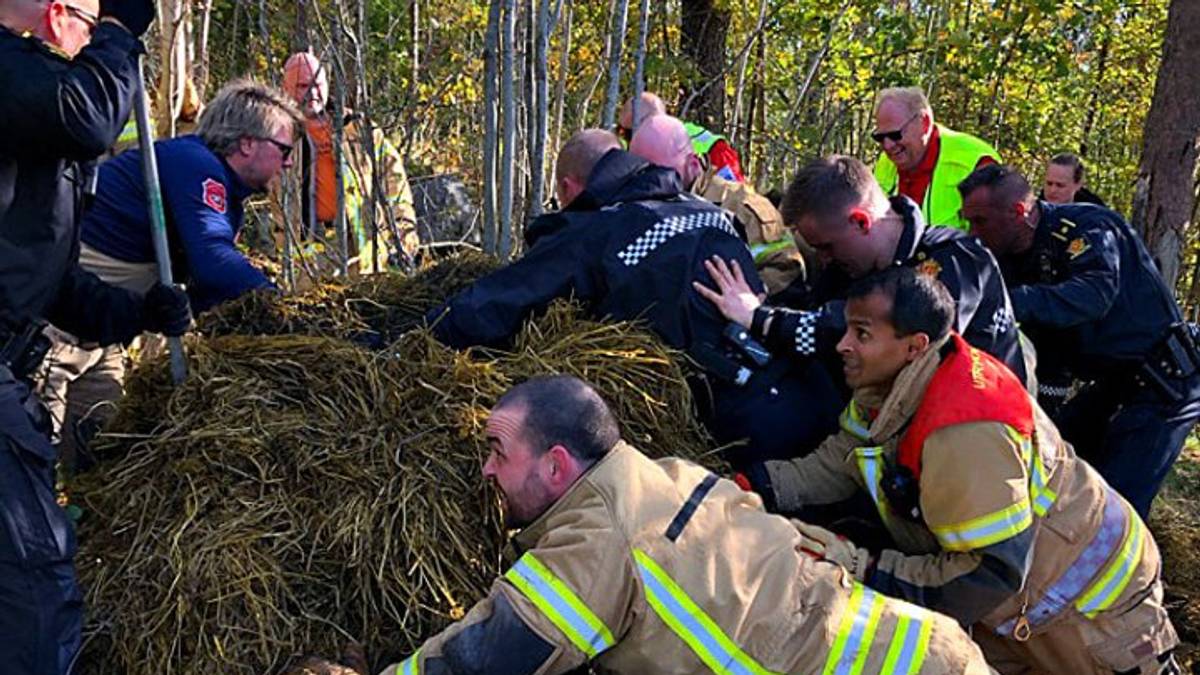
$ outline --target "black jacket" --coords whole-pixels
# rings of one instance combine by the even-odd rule
[[[611,150],[594,168],[585,191],[564,210],[537,218],[525,231],[529,250],[520,260],[483,278],[428,315],[438,340],[457,348],[475,345],[499,346],[509,342],[527,317],[544,309],[553,299],[573,297],[586,305],[594,316],[620,320],[642,319],[669,345],[697,354],[720,349],[722,332],[727,323],[714,306],[692,289],[693,280],[715,287],[702,262],[712,256],[738,261],[755,291],[762,291],[750,253],[720,209],[684,191],[674,170],[653,166],[621,150]]]
[[[978,239],[953,228],[927,226],[913,203],[905,197],[894,197],[891,206],[904,217],[904,228],[892,264],[914,267],[920,272],[936,276],[946,287],[956,302],[957,317],[954,327],[970,344],[989,353],[1004,362],[1022,381],[1026,381],[1026,370],[1017,327],[1002,273],[995,259]],[[844,295],[850,280],[832,268],[816,287],[812,311],[781,311],[777,325],[772,327],[767,342],[772,351],[831,357],[838,341],[846,331]]]
[[[137,78],[136,57],[142,50],[141,43],[123,29],[107,22],[97,26],[91,43],[71,61],[37,40],[0,28],[0,156],[0,323],[17,328],[32,319],[44,318],[82,338],[108,344],[133,338],[142,328],[142,297],[110,286],[78,267],[79,235],[78,224],[83,194],[94,173],[93,160],[105,152],[118,136],[128,116]]]
[[[1039,202],[1041,213],[1031,250],[1001,259],[1017,320],[1029,328],[1036,346],[1045,340],[1061,346],[1062,366],[1081,379],[1103,377],[1140,364],[1165,337],[1170,327],[1182,320],[1178,305],[1138,235],[1120,215],[1106,208],[1081,203],[1058,205]]]

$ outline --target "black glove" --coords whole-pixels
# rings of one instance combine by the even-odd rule
[[[117,20],[137,38],[145,33],[155,16],[155,4],[153,0],[100,0],[100,17],[111,17]]]
[[[187,332],[192,319],[188,297],[180,286],[167,286],[157,282],[144,296],[143,311],[143,329],[150,332],[160,333],[169,337],[178,337]]]

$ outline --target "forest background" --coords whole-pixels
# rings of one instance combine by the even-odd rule
[[[613,125],[617,105],[641,88],[661,94],[674,114],[724,134],[740,152],[748,180],[761,191],[782,187],[798,166],[812,156],[844,152],[873,163],[879,151],[872,140],[874,93],[886,86],[917,84],[927,90],[939,123],[985,138],[1038,186],[1046,159],[1062,150],[1078,153],[1087,162],[1087,185],[1135,223],[1163,271],[1193,313],[1200,304],[1200,245],[1190,225],[1197,215],[1196,155],[1200,132],[1200,0],[562,0],[162,0],[154,68],[159,134],[175,134],[173,121],[183,103],[183,74],[190,76],[203,99],[232,77],[247,75],[278,84],[284,60],[290,52],[311,47],[330,70],[333,108],[352,107],[386,132],[402,151],[413,182],[448,173],[461,178],[476,209],[475,230],[484,249],[505,257],[519,253],[521,225],[548,206],[556,148],[576,129]]]

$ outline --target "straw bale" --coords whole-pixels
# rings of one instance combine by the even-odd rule
[[[443,347],[426,330],[412,331],[382,351],[369,351],[344,340],[310,335],[240,336],[194,339],[188,345],[192,373],[183,385],[171,389],[162,360],[144,364],[130,381],[128,396],[101,443],[109,459],[73,485],[74,499],[85,509],[77,561],[88,607],[84,673],[274,673],[306,653],[336,654],[351,637],[365,643],[374,667],[408,653],[428,636],[464,614],[505,566],[498,504],[479,472],[486,449],[479,436],[489,407],[510,385],[537,374],[568,372],[592,381],[618,412],[625,436],[651,455],[681,455],[716,464],[695,417],[678,358],[651,335],[629,325],[584,320],[576,307],[561,303],[525,328],[511,351],[459,353]]]
[[[334,337],[378,345],[389,342],[405,331],[420,325],[425,313],[472,282],[497,268],[499,264],[494,257],[468,250],[437,261],[411,275],[383,274],[358,277],[348,282],[336,281],[319,286],[299,295],[286,296],[270,291],[257,291],[217,306],[198,318],[198,331],[207,336],[238,335],[302,335]]]

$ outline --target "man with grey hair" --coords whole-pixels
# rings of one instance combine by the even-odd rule
[[[244,80],[229,84],[219,92],[201,115],[197,134],[155,142],[175,278],[186,284],[193,307],[200,311],[254,289],[272,287],[272,283],[237,250],[235,240],[243,219],[242,201],[262,189],[291,162],[292,141],[298,114],[289,100],[267,86]],[[96,200],[82,222],[81,266],[109,283],[141,294],[158,279],[140,150],[130,150],[100,166]],[[61,331],[52,331],[53,345],[38,380],[38,391],[49,409],[53,432],[68,473],[86,469],[90,462],[77,438],[85,438],[112,413],[110,407],[97,404],[115,401],[123,393],[125,350],[121,343],[103,347]]]
[[[293,103],[276,89],[248,80],[239,80],[226,85],[206,107],[200,119],[197,134],[155,142],[169,236],[179,278],[186,281],[194,309],[201,311],[254,289],[272,285],[238,250],[235,241],[243,221],[243,201],[252,194],[264,192],[271,181],[292,164],[293,142],[301,118]],[[102,276],[129,288],[143,287],[158,274],[153,251],[140,152],[128,151],[101,166],[96,203],[83,220],[81,257],[85,265]]]
[[[888,196],[904,195],[919,205],[925,220],[932,226],[946,226],[966,231],[969,226],[960,213],[962,202],[957,185],[978,167],[1001,161],[998,152],[983,140],[935,123],[932,109],[923,90],[918,87],[893,87],[880,91],[875,113],[877,127],[871,135],[883,152],[875,167],[875,177]]]

